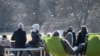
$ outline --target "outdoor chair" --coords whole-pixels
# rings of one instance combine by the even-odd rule
[[[58,37],[45,37],[44,40],[46,46],[46,50],[51,54],[54,56],[67,56],[67,54],[64,49],[60,38]]]
[[[87,47],[86,56],[100,56],[100,35],[96,34],[89,34]]]

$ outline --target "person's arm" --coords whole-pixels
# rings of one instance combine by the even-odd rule
[[[15,40],[15,32],[13,32],[13,34],[11,38],[11,40]]]
[[[25,36],[24,40],[26,43],[27,40],[26,33],[25,31]]]
[[[11,47],[12,47],[11,44],[10,40],[8,40],[8,46]]]

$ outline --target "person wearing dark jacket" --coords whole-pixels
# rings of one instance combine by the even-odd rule
[[[74,31],[74,28],[71,26],[70,26],[66,33],[67,35],[70,31],[71,32],[73,36],[72,40],[73,38],[73,46],[77,45],[76,44],[76,35]]]
[[[82,43],[86,43],[87,41],[87,36],[88,38],[87,34],[88,36],[88,31],[86,26],[84,25],[82,25],[81,29],[78,34],[77,41],[77,45],[81,44]],[[85,49],[80,53],[82,54],[84,50],[84,55],[86,50],[85,51],[86,47],[86,46],[84,47]]]
[[[18,24],[18,29],[15,31],[14,32],[11,38],[11,40],[15,40],[15,48],[25,48],[25,44],[27,39],[26,38],[26,33],[23,29],[24,27],[25,26],[21,23]],[[19,56],[23,55],[22,54],[22,51],[21,50]],[[17,56],[17,52],[15,52],[15,55]]]
[[[40,46],[41,38],[40,40],[41,34],[39,32],[39,24],[35,24],[31,27],[33,28],[31,31],[31,35],[32,39],[31,44],[32,42],[32,47],[39,47]]]
[[[42,45],[42,41],[40,37],[41,37],[41,34],[39,32],[39,24],[34,24],[32,27],[31,34],[32,40],[28,42],[28,45],[30,45],[25,47],[37,48],[41,46]],[[38,51],[37,53],[35,53],[34,52],[34,56],[40,56],[39,55]],[[33,54],[30,52],[32,51],[27,51],[30,55],[31,53],[31,56],[33,56]]]

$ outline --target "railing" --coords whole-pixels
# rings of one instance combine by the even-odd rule
[[[10,52],[13,51],[40,51],[40,56],[45,56],[46,56],[45,52],[44,47],[40,47],[38,48],[5,48],[4,52],[4,56],[10,56]],[[44,55],[43,54],[44,52]]]

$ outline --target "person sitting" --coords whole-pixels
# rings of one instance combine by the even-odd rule
[[[10,39],[9,41],[6,35],[2,35],[2,37],[0,41],[0,56],[4,56],[4,48],[10,48],[11,46]]]
[[[11,47],[11,45],[10,41],[5,34],[4,36],[3,34],[2,39],[2,46],[7,47]]]
[[[22,23],[18,23],[18,25],[17,30],[14,31],[12,36],[11,39],[12,40],[16,41],[15,42],[15,48],[25,48],[25,45],[27,40],[26,35],[26,31],[24,31],[24,24]],[[22,55],[23,51],[18,51],[20,52],[19,55],[20,56]],[[16,50],[15,52],[15,56],[17,56],[18,55]]]
[[[30,41],[26,44],[26,48],[37,48],[41,46],[42,46],[41,37],[40,39],[41,35],[39,31],[39,24],[33,24],[32,27],[31,34],[32,40]],[[29,55],[30,54],[32,56],[33,56],[33,54],[31,51],[27,51]],[[36,53],[34,53],[34,56],[39,56],[38,52]]]
[[[86,25],[82,25],[81,28],[81,29],[78,34],[77,39],[77,44],[75,45],[80,45],[82,43],[86,43],[87,42],[88,34],[88,27],[87,29]],[[87,47],[85,45],[83,51],[78,54],[85,54],[86,50]]]
[[[41,37],[40,39],[41,35],[39,31],[39,24],[33,24],[31,32],[31,35],[32,39],[29,43],[31,44],[31,47],[35,47],[36,48],[40,47],[41,41]]]

